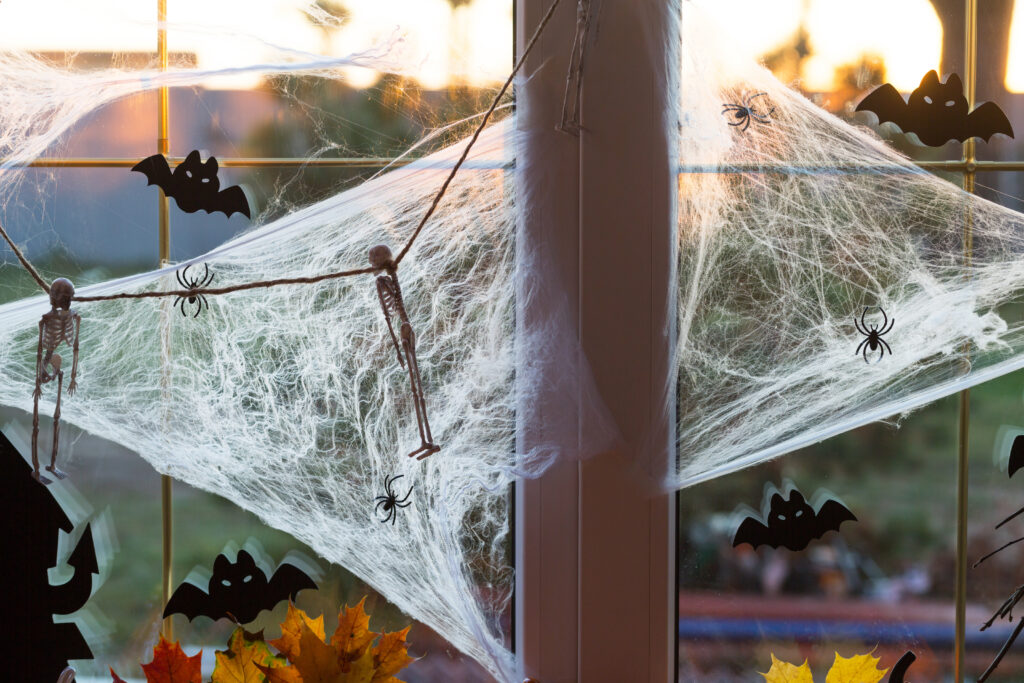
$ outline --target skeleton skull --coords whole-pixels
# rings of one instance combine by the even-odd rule
[[[376,245],[369,250],[369,261],[371,266],[376,270],[382,270],[393,266],[393,256],[391,251],[387,245]]]
[[[75,292],[73,284],[71,281],[65,278],[58,278],[51,283],[49,295],[51,306],[56,309],[68,310],[70,308],[71,300]]]

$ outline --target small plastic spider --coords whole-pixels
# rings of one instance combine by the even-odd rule
[[[205,305],[208,309],[208,303],[204,296],[197,291],[206,287],[213,281],[215,275],[209,272],[208,266],[204,263],[204,276],[197,278],[189,278],[187,273],[190,266],[186,266],[182,271],[176,272],[176,277],[179,284],[183,289],[192,290],[191,294],[177,297],[174,306],[181,304],[180,309],[183,316],[187,316],[186,305],[194,305],[196,309],[193,318],[198,317]]]
[[[881,327],[873,325],[869,328],[865,321],[865,316],[870,307],[865,307],[859,322],[854,316],[854,323],[858,331],[866,337],[857,348],[855,355],[861,352],[862,346],[864,361],[868,363],[867,351],[879,350],[879,357],[877,361],[881,361],[887,351],[892,355],[891,349],[882,337],[892,329],[895,319],[888,319],[883,308],[877,307],[884,317]]]
[[[756,98],[763,97],[767,97],[767,93],[763,92],[759,92],[745,97],[742,104],[723,104],[722,113],[730,112],[734,112],[733,117],[735,121],[729,122],[728,125],[733,126],[742,126],[739,131],[746,131],[750,125],[752,119],[763,123],[771,123],[771,116],[775,110],[774,106],[764,114],[760,114],[754,111],[753,102]]]
[[[397,517],[397,509],[410,506],[412,502],[406,502],[411,494],[413,487],[411,486],[405,497],[399,500],[393,489],[394,482],[405,475],[397,475],[389,480],[385,477],[385,489],[386,495],[376,497],[375,500],[378,501],[375,507],[375,512],[379,510],[383,507],[385,518],[379,520],[383,523],[390,521],[394,524]]]

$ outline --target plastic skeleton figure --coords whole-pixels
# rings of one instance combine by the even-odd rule
[[[369,262],[376,272],[384,271],[376,278],[377,292],[400,365],[408,370],[421,441],[421,446],[410,453],[409,457],[417,456],[421,460],[440,450],[440,446],[433,443],[427,415],[422,383],[416,357],[415,336],[405,308],[400,287],[398,282],[396,266],[390,249],[384,245],[377,245],[369,250]],[[395,316],[400,322],[399,336],[396,336],[392,321]]]
[[[57,379],[58,385],[55,411],[53,417],[54,428],[51,461],[46,469],[57,477],[63,479],[66,475],[54,466],[58,450],[61,398],[64,375],[61,356],[56,351],[62,342],[73,348],[73,358],[70,382],[66,391],[70,397],[77,389],[76,379],[79,354],[80,315],[69,308],[75,287],[68,279],[60,278],[51,283],[50,294],[51,310],[43,315],[39,323],[39,340],[37,351],[32,440],[33,477],[44,484],[49,484],[51,480],[40,474],[38,457],[39,405],[43,385]]]

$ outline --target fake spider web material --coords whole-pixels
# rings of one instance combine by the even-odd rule
[[[777,80],[764,67],[738,57],[742,53],[697,5],[684,4],[680,141],[679,298],[679,465],[673,486],[686,486],[752,465],[872,421],[898,417],[926,403],[1024,366],[1024,326],[1004,315],[1006,305],[1019,301],[1024,287],[1024,221],[1020,214],[965,193],[956,185],[916,168],[866,127],[845,124]],[[896,322],[885,337],[893,355],[868,352],[870,364],[854,352],[865,338],[853,325],[868,306],[867,329],[883,325],[878,305]],[[722,105],[741,104],[759,92],[765,95],[749,100],[755,112],[771,121],[750,120],[745,131]],[[965,234],[974,238],[970,260],[965,254]]]
[[[62,404],[64,420],[135,450],[158,470],[225,497],[359,575],[411,616],[429,625],[504,682],[518,679],[502,616],[513,588],[506,489],[517,475],[537,476],[553,458],[597,454],[614,438],[614,424],[576,444],[545,443],[530,453],[516,453],[515,423],[540,419],[527,414],[533,388],[557,386],[567,405],[600,410],[573,332],[559,315],[527,329],[514,313],[525,297],[554,295],[543,282],[543,261],[516,240],[516,183],[511,170],[522,133],[503,122],[486,131],[398,273],[416,332],[431,425],[443,451],[420,463],[404,456],[419,444],[406,375],[395,359],[370,276],[209,297],[210,309],[195,319],[182,320],[168,299],[83,304],[80,392]],[[872,134],[831,117],[729,48],[726,33],[685,2],[682,45],[655,46],[680,57],[679,139],[679,467],[668,484],[681,487],[749,465],[872,420],[886,418],[1023,365],[1021,327],[1000,317],[996,307],[1014,301],[1024,283],[1024,223],[1019,215],[970,196],[911,165]],[[383,242],[400,247],[445,177],[463,143],[261,226],[188,263],[209,264],[220,286],[265,279],[316,275],[365,264],[368,247]],[[14,52],[0,54],[0,157],[29,161],[59,143],[61,134],[104,103],[144,89],[200,83],[211,71],[71,73]],[[35,297],[0,306],[0,403],[31,411],[36,334],[46,299]],[[887,339],[894,353],[869,366],[853,353],[861,340],[852,317],[879,304],[897,321]],[[226,69],[263,73],[313,73],[329,79],[340,62],[284,50],[273,62]],[[379,524],[372,509],[385,477],[399,474],[399,492],[414,484],[413,501],[396,526]],[[82,295],[177,288],[173,272],[186,264],[80,289]],[[772,121],[731,128],[720,108],[761,91]],[[386,49],[346,58],[386,71],[399,69]],[[9,164],[0,169],[0,193],[9,194],[23,174]],[[962,237],[969,220],[974,234],[974,267],[965,268]],[[52,414],[52,392],[46,391],[40,412]]]

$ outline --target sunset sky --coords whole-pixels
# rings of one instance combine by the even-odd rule
[[[196,53],[200,67],[210,68],[256,62],[274,55],[274,45],[312,53],[344,55],[402,36],[401,55],[411,66],[411,74],[427,89],[437,89],[455,80],[481,86],[501,81],[511,68],[512,0],[473,0],[454,9],[448,0],[341,0],[349,15],[341,29],[329,33],[316,27],[300,9],[306,0],[247,0],[243,3],[214,0],[168,0],[171,49]],[[861,0],[855,3],[826,0],[694,0],[719,16],[754,56],[789,42],[802,21],[810,37],[812,57],[805,62],[801,76],[807,90],[829,90],[836,67],[855,62],[864,54],[883,57],[887,70],[886,78],[903,91],[915,88],[924,72],[938,66],[942,41],[942,27],[929,0]],[[0,5],[0,45],[41,50],[137,51],[154,50],[156,0],[4,0]],[[1015,8],[1007,83],[1012,91],[1024,92],[1024,2]],[[370,71],[351,69],[347,74],[356,86],[370,85],[378,76]],[[238,77],[220,86],[249,88],[256,81]],[[241,13],[231,11],[241,4],[246,10]]]

